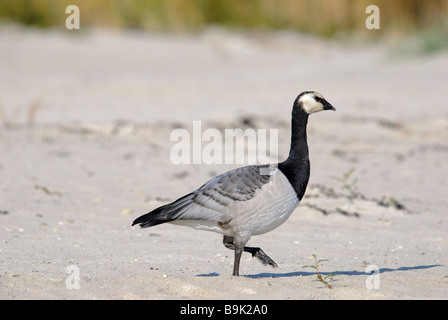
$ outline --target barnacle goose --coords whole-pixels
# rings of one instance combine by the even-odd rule
[[[224,234],[223,243],[227,248],[234,250],[234,262],[233,275],[238,276],[241,256],[243,251],[250,253],[265,265],[278,266],[261,248],[245,246],[252,235],[263,234],[272,230],[284,223],[298,205],[304,194],[309,180],[310,168],[306,128],[309,115],[324,110],[336,110],[320,93],[312,91],[304,91],[296,98],[293,105],[292,118],[291,146],[288,158],[284,161],[277,164],[277,168],[269,174],[260,173],[269,165],[254,165],[243,167],[221,174],[207,182],[196,190],[171,203],[162,206],[136,219],[132,225],[139,225],[143,228],[155,226],[166,222]]]

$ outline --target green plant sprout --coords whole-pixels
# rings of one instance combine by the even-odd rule
[[[326,261],[330,261],[327,259],[321,259],[317,260],[317,258],[315,254],[312,254],[313,258],[314,256],[315,264],[313,265],[305,265],[301,268],[312,268],[316,270],[317,274],[317,279],[312,281],[317,281],[322,283],[326,285],[329,289],[333,289],[333,286],[328,283],[327,279],[332,277],[336,275],[334,274],[329,274],[324,277],[321,274],[319,270],[319,265],[320,263]]]
[[[359,195],[358,191],[358,187],[355,185],[359,182],[357,178],[350,180],[350,178],[355,170],[355,168],[352,168],[342,175],[342,177],[332,176],[331,178],[338,181],[342,184],[340,189],[346,189],[349,193],[350,194],[350,198],[355,198]]]

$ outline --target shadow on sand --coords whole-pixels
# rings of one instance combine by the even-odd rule
[[[269,273],[271,272],[248,275],[243,275],[244,277],[253,278],[281,278],[286,277],[309,276],[315,276],[317,272],[295,271],[296,272],[276,273]],[[423,265],[421,266],[417,266],[393,268],[380,268],[379,273],[406,271],[418,270],[427,269],[438,267],[447,267],[442,265]],[[319,272],[323,275],[327,275],[334,274],[335,276],[339,275],[358,276],[365,276],[369,274],[363,271],[343,271],[323,272]],[[210,277],[221,276],[217,273],[213,272],[208,274],[199,274],[196,276],[203,277]]]

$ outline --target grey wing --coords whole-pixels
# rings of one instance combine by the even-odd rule
[[[252,199],[263,186],[271,181],[272,176],[260,174],[260,168],[265,166],[247,166],[224,173],[212,179],[198,189],[194,192],[180,199],[173,203],[172,220],[202,220],[221,221],[225,216],[229,214],[229,205],[237,201],[246,201]]]

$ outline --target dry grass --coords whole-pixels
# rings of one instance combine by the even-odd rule
[[[76,3],[80,9],[82,26],[107,26],[121,28],[136,28],[148,30],[196,31],[210,24],[216,24],[237,27],[263,29],[290,29],[332,38],[341,32],[354,32],[365,33],[366,7],[371,4],[377,4],[381,12],[381,29],[377,34],[391,33],[398,34],[407,34],[421,29],[446,27],[448,14],[448,0],[377,0],[373,2],[369,0],[254,0],[247,1],[235,0],[218,1],[204,0],[82,0],[74,1],[68,0],[2,0],[0,4],[0,17],[7,21],[18,21],[24,24],[43,27],[65,25],[65,6]]]
[[[13,108],[9,115],[7,114],[0,101],[0,121],[1,127],[6,128],[10,128],[18,125],[19,121],[18,121],[20,113],[20,108]],[[26,128],[33,128],[35,123],[36,117],[39,111],[42,107],[43,100],[41,96],[41,98],[35,99],[29,106],[26,110]]]

